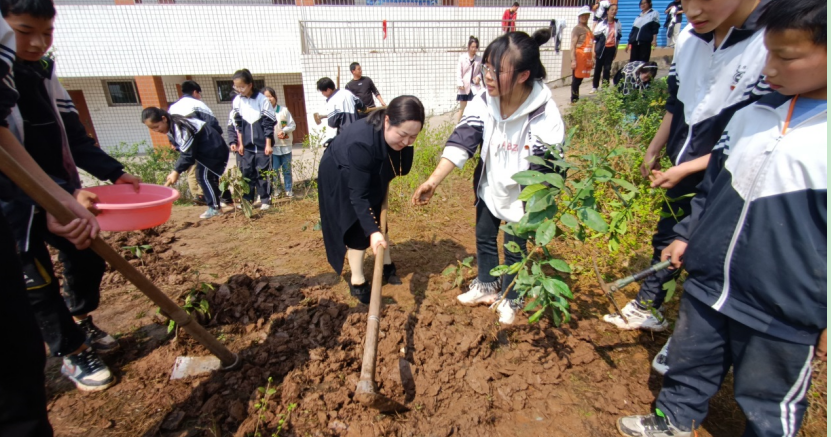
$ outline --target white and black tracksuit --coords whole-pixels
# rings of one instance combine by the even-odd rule
[[[219,209],[221,193],[219,187],[219,179],[226,167],[229,155],[228,148],[220,134],[213,127],[201,120],[194,118],[188,118],[185,122],[189,124],[193,131],[187,129],[175,123],[171,123],[167,138],[180,154],[174,169],[179,173],[183,173],[196,163],[196,178],[204,193],[206,202],[212,208]]]
[[[770,92],[761,73],[767,54],[763,41],[763,33],[755,24],[761,9],[768,0],[763,0],[741,28],[732,28],[717,48],[714,43],[714,34],[697,34],[689,24],[680,34],[667,81],[669,92],[666,108],[673,115],[666,152],[673,164],[677,165],[708,155],[718,141],[721,134],[735,112]],[[673,227],[690,212],[691,195],[696,194],[696,186],[701,182],[704,171],[688,176],[666,192],[666,197],[674,201],[662,204],[664,218],[659,220],[653,239],[653,263],[660,262],[660,252],[677,237]],[[667,292],[661,287],[678,272],[666,270],[645,279],[635,300],[642,303],[652,302],[652,307],[661,307]]]
[[[271,185],[266,177],[261,176],[260,171],[271,169],[271,156],[265,155],[266,140],[271,139],[273,146],[276,115],[271,104],[263,94],[258,91],[250,97],[236,96],[233,100],[228,129],[228,140],[231,145],[238,144],[238,133],[242,136],[243,155],[237,159],[244,178],[249,179],[250,191],[242,197],[252,203],[258,193],[263,204],[270,204],[271,194]]]
[[[325,141],[327,144],[333,140],[335,136],[352,123],[359,119],[358,111],[366,108],[360,99],[348,90],[344,89],[338,89],[326,101],[327,124],[331,129],[327,133]]]
[[[656,404],[676,426],[689,430],[691,423],[700,424],[706,415],[709,398],[715,395],[731,364],[734,368],[734,396],[747,417],[746,436],[796,436],[807,405],[805,397],[811,378],[811,362],[818,337],[827,326],[827,111],[823,105],[781,133],[792,99],[774,92],[735,114],[713,151],[706,173],[692,204],[692,214],[676,226],[679,240],[688,241],[683,263],[689,273],[668,360],[669,369]]]
[[[640,14],[635,20],[629,34],[628,44],[631,45],[630,52],[630,62],[636,61],[649,62],[651,54],[652,42],[660,30],[660,18],[658,13],[652,9]]]

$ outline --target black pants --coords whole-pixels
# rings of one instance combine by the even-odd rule
[[[260,170],[270,170],[272,161],[271,156],[266,156],[262,150],[257,152],[245,150],[244,155],[240,157],[240,167],[243,177],[248,179],[249,193],[242,197],[252,203],[258,193],[262,203],[267,204],[271,204],[271,184],[267,177],[262,176]]]
[[[571,102],[574,103],[579,100],[579,89],[582,83],[583,78],[576,78],[573,73],[571,84]]]
[[[484,283],[492,282],[497,279],[490,275],[490,271],[499,265],[498,239],[499,227],[502,221],[491,213],[484,201],[479,199],[476,206],[476,224],[475,231],[476,239],[478,274],[478,280]],[[527,241],[503,232],[505,245],[512,241],[518,244],[524,254],[527,254]],[[522,254],[504,250],[505,265],[510,265],[522,260]],[[513,280],[515,275],[504,274],[502,278],[502,289],[505,290]],[[512,300],[517,298],[517,293],[514,286],[505,297]]]
[[[231,198],[229,190],[221,192],[219,188],[219,179],[227,166],[227,162],[218,164],[213,168],[209,168],[198,162],[195,169],[196,177],[198,183],[202,189],[207,205],[215,209],[219,209],[220,200],[225,202],[229,202]]]
[[[41,335],[33,312],[28,300],[20,262],[16,252],[15,242],[4,216],[0,213],[0,296],[0,337],[3,347],[7,354],[6,359],[0,360],[0,436],[41,437],[50,437],[54,434],[47,418],[44,369],[46,359]]]
[[[814,353],[814,346],[789,342],[752,329],[727,317],[686,293],[681,300],[679,316],[673,335],[667,362],[669,369],[663,380],[663,387],[658,397],[656,405],[674,425],[684,430],[690,430],[694,423],[697,428],[707,416],[709,399],[717,393],[731,365],[734,370],[734,397],[748,419],[743,437],[797,436],[808,403],[805,396],[811,381],[811,363]]]
[[[33,217],[28,246],[19,253],[25,276],[27,292],[30,304],[35,314],[44,340],[49,347],[51,353],[56,356],[65,356],[79,349],[86,339],[84,332],[78,327],[72,316],[86,314],[98,308],[100,297],[100,283],[106,268],[105,261],[90,249],[79,250],[67,240],[50,233],[46,227],[45,212],[36,212]],[[59,259],[64,267],[64,297],[62,297],[59,282],[55,275],[51,258],[45,242],[59,251]]]
[[[630,58],[629,62],[638,61],[649,62],[651,54],[651,49],[652,45],[651,42],[640,42],[632,44],[630,52]]]
[[[605,47],[600,56],[596,56],[593,80],[593,88],[598,88],[600,84],[601,74],[602,71],[604,83],[609,84],[612,63],[616,55],[617,47]]]
[[[673,229],[678,222],[689,215],[691,207],[691,197],[682,198],[689,190],[678,186],[679,190],[671,189],[667,191],[667,198],[678,199],[668,205],[665,201],[662,206],[662,217],[657,224],[657,228],[652,240],[653,252],[651,264],[661,263],[661,251],[676,239],[677,235]],[[643,305],[658,308],[664,303],[667,293],[663,288],[663,284],[680,275],[681,269],[670,270],[666,269],[649,277],[643,281],[637,295],[636,300]]]

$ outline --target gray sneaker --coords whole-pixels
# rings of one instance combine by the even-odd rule
[[[85,320],[75,321],[85,334],[87,338],[86,343],[96,351],[103,353],[108,353],[119,349],[119,344],[116,339],[96,326],[93,322],[92,316],[88,316]]]
[[[672,425],[665,417],[654,414],[643,416],[629,416],[621,418],[617,421],[617,428],[621,435],[629,437],[690,437],[693,435],[691,431],[683,431]]]
[[[64,357],[61,373],[74,382],[78,390],[89,392],[105,390],[115,383],[115,378],[101,359],[92,348],[87,348],[81,353]]]

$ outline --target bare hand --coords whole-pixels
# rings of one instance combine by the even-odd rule
[[[77,202],[85,208],[91,213],[96,216],[102,212],[95,205],[100,201],[97,195],[91,192],[82,190],[77,190],[74,194]]]
[[[287,134],[285,134],[281,129],[279,132],[278,130],[277,137],[279,139],[285,139],[287,138]]]
[[[571,69],[574,70],[576,69],[577,65],[576,61],[574,60],[572,60],[571,63]]]
[[[413,205],[426,205],[431,199],[435,192],[437,185],[429,181],[426,181],[418,187],[412,197],[412,201]]]
[[[377,248],[380,246],[386,249],[387,245],[386,240],[381,232],[376,232],[370,235],[370,246],[372,250],[374,255],[377,255]]]
[[[97,235],[98,230],[97,226],[93,226],[88,220],[76,218],[66,225],[61,225],[55,217],[47,213],[47,227],[50,232],[66,239],[76,246],[76,249],[83,250],[89,247]]]
[[[643,178],[648,178],[653,170],[660,170],[660,159],[657,153],[652,152],[649,148],[644,157],[643,162],[640,167],[640,171]]]
[[[269,145],[268,144],[265,148],[264,152],[266,156],[270,156],[273,152],[273,147]]]
[[[480,76],[479,78],[478,76],[474,78],[474,84],[479,85],[481,81]]]
[[[668,189],[673,187],[679,183],[683,178],[687,176],[686,172],[678,166],[674,166],[665,171],[653,170],[650,179],[652,181],[651,186],[653,188],[659,188],[657,187]]]
[[[629,53],[629,52],[631,49],[631,44],[630,44],[626,46],[625,53]]]
[[[458,89],[460,91],[464,91],[465,86],[464,88],[464,86],[459,86]]]
[[[815,355],[816,358],[824,362],[827,361],[827,329],[822,331],[822,333],[816,346]]]
[[[670,258],[672,265],[671,269],[679,269],[683,264],[683,256],[687,247],[688,243],[684,242],[680,240],[674,240],[669,246],[662,250],[661,255],[661,260],[664,261]]]
[[[231,144],[230,146],[230,150],[233,152],[237,152],[237,145],[235,144]]]
[[[127,173],[125,173],[115,181],[115,184],[132,184],[136,193],[140,191],[141,178]]]
[[[172,171],[166,178],[165,187],[169,187],[175,184],[178,180],[179,176],[178,172],[174,171]]]

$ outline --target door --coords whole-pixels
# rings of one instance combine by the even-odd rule
[[[85,98],[84,99],[83,91],[79,90],[67,91],[78,112],[81,123],[85,126],[87,135],[95,140],[97,146],[98,144],[98,140]]]
[[[305,105],[303,85],[284,85],[285,104],[292,116],[296,124],[296,129],[293,133],[292,142],[295,144],[303,142],[308,132],[307,117]]]

